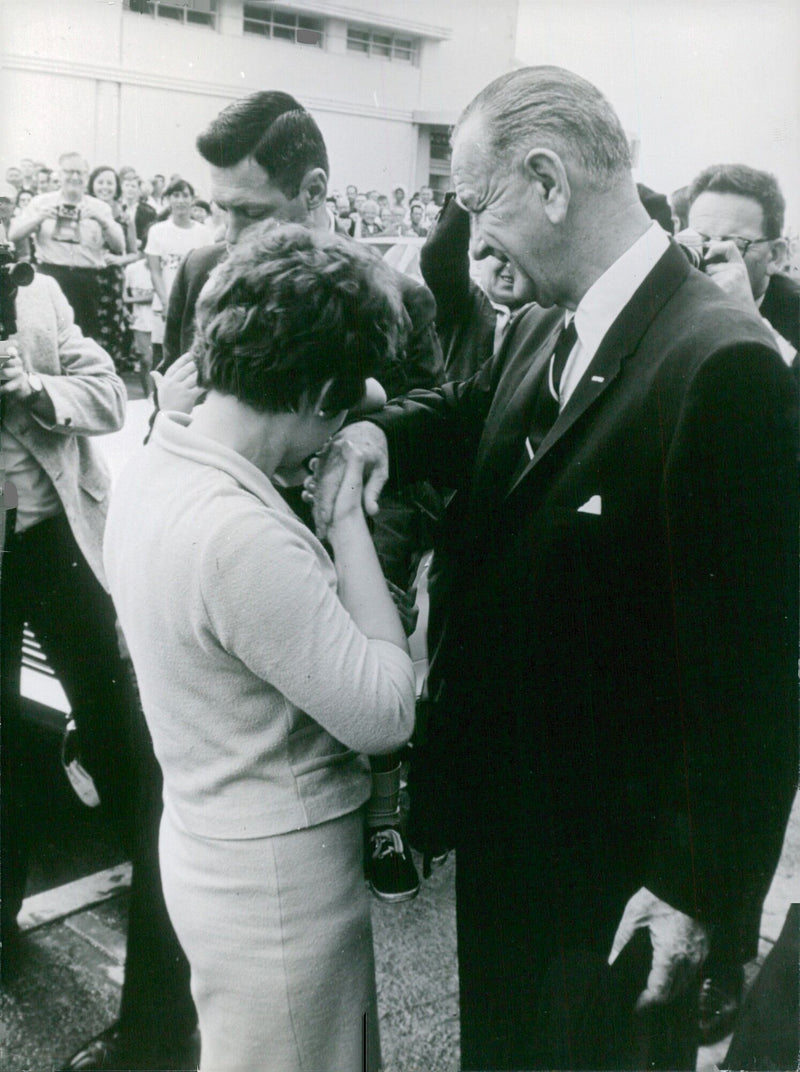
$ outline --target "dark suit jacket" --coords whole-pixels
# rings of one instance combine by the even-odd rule
[[[771,276],[760,310],[761,314],[796,350],[800,351],[800,279],[780,273]]]
[[[737,309],[671,245],[613,325],[576,390],[521,478],[515,480],[535,390],[555,341],[562,314],[533,308],[515,323],[499,355],[468,382],[410,395],[375,418],[388,434],[394,479],[430,478],[459,489],[462,506],[455,535],[456,571],[449,614],[434,676],[440,686],[440,716],[431,727],[430,748],[447,785],[457,787],[450,811],[456,834],[478,824],[488,838],[516,839],[521,862],[536,848],[543,881],[561,859],[561,874],[578,875],[569,854],[581,853],[591,889],[622,883],[626,897],[642,884],[687,913],[746,933],[777,861],[796,776],[798,532],[796,452],[798,404],[793,379],[759,320]]]
[[[406,312],[407,339],[405,349],[378,377],[390,398],[407,392],[416,387],[430,387],[442,382],[443,374],[441,348],[435,330],[435,303],[429,291],[406,276],[394,272]],[[210,273],[227,253],[225,242],[191,251],[181,264],[171,290],[165,328],[164,358],[159,370],[164,371],[182,354],[190,349],[194,335],[194,316],[197,299]]]

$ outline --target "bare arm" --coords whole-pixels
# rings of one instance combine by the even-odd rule
[[[345,439],[340,449],[344,467],[341,481],[333,505],[333,518],[328,530],[328,537],[334,553],[334,562],[339,583],[339,598],[362,633],[370,639],[385,640],[407,652],[408,646],[400,618],[382,573],[362,508],[362,490],[365,456],[357,446]]]
[[[150,270],[153,283],[154,289],[162,304],[162,308],[166,311],[168,302],[165,283],[162,270],[160,258],[159,255],[147,254],[147,260]]]

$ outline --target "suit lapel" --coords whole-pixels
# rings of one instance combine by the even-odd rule
[[[540,464],[553,448],[595,404],[617,378],[627,357],[635,351],[657,313],[686,277],[689,269],[688,261],[672,243],[642,283],[606,334],[582,378],[533,458],[509,487],[507,495],[511,495],[519,486]],[[537,364],[542,356],[537,355]]]
[[[516,325],[519,334],[509,335],[503,344],[508,357],[498,383],[477,453],[470,495],[470,524],[475,532],[489,513],[492,502],[501,500],[519,460],[522,438],[531,418],[531,408],[536,395],[538,382],[546,367],[553,348],[563,325],[564,315],[562,311],[536,309],[525,318],[531,326],[521,322]]]

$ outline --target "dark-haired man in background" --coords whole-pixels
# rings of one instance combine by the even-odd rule
[[[785,201],[776,179],[772,174],[740,164],[722,164],[706,168],[693,180],[688,195],[689,208],[688,225],[708,240],[706,273],[735,301],[743,307],[760,314],[770,326],[785,360],[791,365],[800,347],[800,282],[784,272],[787,255],[786,241],[783,237]]]
[[[762,317],[786,363],[797,368],[797,352],[800,347],[800,282],[783,272],[787,251],[783,233],[785,202],[776,178],[770,173],[739,164],[719,164],[704,169],[693,181],[687,194],[689,228],[701,235],[705,245],[705,272],[738,306]],[[718,928],[713,935],[700,995],[700,1026],[703,1039],[710,1043],[727,1034],[739,1009],[743,985],[743,964],[756,956],[763,897],[752,902],[749,923],[739,931]]]

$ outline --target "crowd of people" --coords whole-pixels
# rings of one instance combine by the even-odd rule
[[[161,361],[166,295],[182,255],[193,247],[224,239],[225,221],[218,205],[196,194],[192,184],[173,173],[168,181],[162,173],[143,180],[134,168],[100,165],[91,170],[81,154],[65,153],[55,169],[29,158],[5,169],[6,190],[0,195],[0,214],[19,257],[55,276],[68,296],[80,327],[110,354],[118,371],[138,370],[146,398],[152,391],[151,369]],[[334,191],[327,198],[328,209],[341,223],[341,231],[357,238],[425,237],[439,212],[431,186],[424,186],[406,202],[406,190],[398,185],[390,197],[374,189],[361,193],[355,185],[347,185],[345,193]],[[123,237],[108,225],[101,232],[89,225],[96,200],[106,204]],[[158,229],[156,248],[148,248],[150,228],[156,223],[169,225]],[[68,217],[72,210],[79,214],[74,220]]]
[[[9,240],[37,266],[33,284],[17,292],[18,331],[2,360],[2,451],[19,506],[8,514],[2,572],[3,974],[25,969],[25,946],[15,924],[24,893],[30,831],[19,681],[22,625],[28,620],[62,681],[78,728],[83,760],[134,864],[120,1018],[65,1062],[70,1069],[341,1070],[380,1069],[380,1025],[367,888],[390,902],[411,899],[420,887],[409,841],[429,866],[455,848],[462,1069],[694,1069],[699,1041],[729,1031],[741,1006],[744,963],[755,956],[761,908],[780,853],[797,776],[798,528],[798,371],[800,284],[787,270],[783,198],[773,175],[743,164],[709,166],[689,184],[683,205],[633,182],[628,142],[613,108],[591,83],[558,67],[530,67],[497,78],[467,106],[453,132],[453,191],[439,207],[431,190],[329,194],[327,149],[313,116],[288,93],[260,92],[226,107],[196,139],[211,178],[207,203],[179,175],[159,184],[64,153],[56,175],[28,160],[5,174],[18,193],[7,219]],[[90,442],[123,422],[125,387],[115,371],[126,331],[157,388],[151,432],[112,488]],[[798,1033],[785,975],[766,999],[771,1025],[745,1005],[726,1068],[782,1067]],[[408,649],[409,593],[421,552],[431,549],[428,681],[418,699]],[[388,265],[364,238],[421,237],[423,286]],[[408,829],[399,821],[400,752],[410,740]],[[796,927],[786,925],[779,952],[797,945]]]

